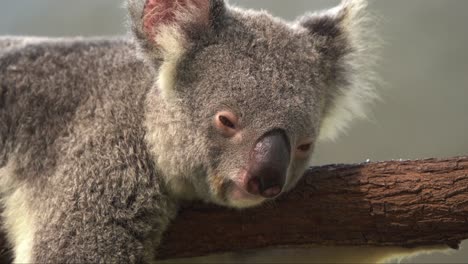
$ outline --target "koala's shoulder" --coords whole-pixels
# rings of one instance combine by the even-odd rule
[[[28,155],[43,158],[33,161],[39,164],[22,164],[34,171],[39,171],[44,165],[46,159],[55,160],[55,154],[45,151],[51,148],[51,142],[57,145],[57,149],[66,149],[72,141],[74,146],[79,141],[94,136],[96,142],[103,135],[115,131],[121,131],[127,127],[133,138],[142,117],[142,104],[151,75],[142,61],[136,54],[132,43],[125,39],[86,39],[80,38],[62,39],[3,37],[0,42],[0,119],[8,121],[0,124],[0,156],[15,151],[16,155]],[[73,136],[75,141],[69,140]]]
[[[141,83],[149,79],[150,75],[143,63],[137,56],[132,42],[124,38],[104,39],[67,38],[0,37],[0,111],[13,120],[39,120],[34,122],[43,124],[55,120],[62,120],[67,113],[75,113],[77,109],[86,106],[92,110],[114,102],[118,100],[126,102],[130,94],[136,97],[144,92]],[[36,130],[38,125],[32,124],[32,128]]]

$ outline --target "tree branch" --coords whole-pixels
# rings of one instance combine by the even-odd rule
[[[237,211],[199,203],[184,206],[175,221],[166,233],[158,254],[159,259],[165,259],[200,256],[209,254],[278,246],[291,246],[334,245],[351,246],[361,245],[413,247],[445,244],[456,249],[461,241],[468,238],[468,156],[441,160],[432,159],[413,161],[394,161],[348,165],[333,165],[311,168],[293,191],[259,208]],[[0,261],[5,261],[8,257],[5,250],[5,240],[0,238]]]
[[[468,238],[468,156],[441,160],[431,159],[415,161],[393,161],[352,165],[334,165],[311,168],[295,190],[277,200],[259,208],[237,211],[199,203],[185,206],[166,234],[159,252],[159,259],[190,257],[223,252],[278,246],[331,245],[349,245],[399,246],[408,247],[438,245],[445,244],[456,249],[461,241]]]

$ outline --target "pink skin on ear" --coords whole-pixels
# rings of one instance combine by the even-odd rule
[[[147,0],[143,12],[143,24],[144,30],[150,39],[154,39],[156,32],[155,28],[163,25],[174,24],[178,24],[176,13],[178,12],[193,12],[190,7],[195,7],[195,9],[198,14],[188,13],[185,15],[195,17],[193,23],[208,24],[209,18],[210,0]]]

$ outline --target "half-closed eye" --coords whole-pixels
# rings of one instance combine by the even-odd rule
[[[214,121],[214,125],[216,128],[223,136],[228,137],[233,137],[239,130],[238,117],[233,113],[229,111],[219,111],[215,116]]]

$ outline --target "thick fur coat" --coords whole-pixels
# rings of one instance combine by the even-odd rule
[[[265,198],[234,195],[239,178],[257,141],[270,131],[281,129],[292,150],[283,192],[292,188],[307,167],[315,142],[320,138],[333,138],[348,126],[351,119],[364,116],[364,105],[375,97],[372,87],[372,31],[367,28],[366,2],[361,0],[346,0],[334,9],[307,15],[293,22],[285,22],[266,13],[230,7],[221,0],[129,0],[127,4],[132,37],[119,39],[53,39],[0,37],[0,187],[4,227],[13,248],[16,262],[40,262],[71,263],[120,262],[131,263],[151,261],[162,234],[183,199],[198,199],[227,206],[240,208],[260,204]],[[213,117],[226,109],[236,117],[237,135],[226,139],[213,124]]]

